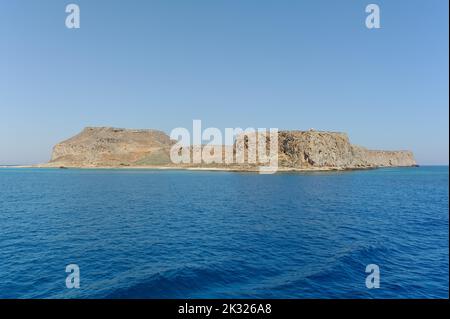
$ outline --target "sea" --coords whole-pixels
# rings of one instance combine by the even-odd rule
[[[0,298],[352,298],[449,298],[449,170],[448,166],[407,167],[333,172],[283,173],[264,175],[253,173],[173,170],[0,168]]]

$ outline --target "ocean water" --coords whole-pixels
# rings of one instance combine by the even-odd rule
[[[0,169],[0,298],[448,298],[449,251],[448,167],[441,167],[397,168],[360,171],[316,173],[291,173],[264,175],[249,173],[137,170],[120,170]],[[377,264],[380,270],[380,289],[368,289],[365,285],[367,264]],[[80,268],[80,289],[66,289],[67,264],[77,264]]]

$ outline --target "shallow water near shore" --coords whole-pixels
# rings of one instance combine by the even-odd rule
[[[437,167],[399,168],[337,172],[286,173],[271,175],[230,172],[144,170],[0,168],[0,298],[332,298],[448,298],[448,166]],[[82,286],[78,289],[67,289],[65,266],[76,263],[80,268]],[[377,264],[380,268],[380,289],[367,289],[365,268],[367,264]]]

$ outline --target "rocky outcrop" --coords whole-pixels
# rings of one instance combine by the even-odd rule
[[[58,144],[54,147],[50,163],[57,163],[63,166],[119,166],[142,165],[162,165],[170,163],[169,151],[174,142],[163,132],[155,130],[133,130],[105,127],[87,127],[79,134],[69,139]]]
[[[79,134],[55,146],[49,166],[85,167],[156,166],[179,167],[210,167],[240,169],[250,169],[258,164],[192,164],[173,164],[170,159],[170,150],[175,143],[163,132],[155,130],[134,130],[105,127],[98,128],[88,127]],[[338,132],[311,131],[279,131],[278,136],[278,167],[288,169],[348,169],[399,166],[416,166],[412,152],[406,151],[383,151],[369,150],[363,147],[350,144],[347,134]],[[242,151],[249,154],[255,151],[248,142],[248,138],[265,139],[269,146],[271,137],[263,133],[249,133],[244,136],[246,142],[241,144],[236,142],[234,146],[228,146],[227,149],[233,152]],[[189,154],[193,154],[192,147]]]
[[[278,137],[279,153],[279,160],[280,166],[291,167],[323,167],[354,168],[398,166],[413,166],[417,164],[411,151],[383,151],[369,150],[363,147],[352,145],[349,140],[347,134],[338,132],[300,131],[284,131],[279,133]]]

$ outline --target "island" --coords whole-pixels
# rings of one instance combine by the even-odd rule
[[[217,170],[244,171],[257,171],[259,163],[186,163],[175,164],[171,159],[170,153],[177,141],[172,139],[162,131],[150,129],[128,129],[108,127],[86,127],[82,132],[54,146],[51,160],[47,163],[35,166],[40,167],[77,168],[149,168],[172,169]],[[364,169],[384,167],[408,167],[417,166],[413,153],[409,151],[392,151],[370,150],[363,147],[351,144],[346,133],[338,132],[317,131],[312,129],[307,131],[277,131],[277,159],[278,171],[304,171]],[[223,145],[223,153],[230,150],[235,155],[239,148],[235,141],[234,145]],[[247,138],[242,146],[247,153],[251,151]],[[188,149],[191,155],[195,150],[191,145]]]

